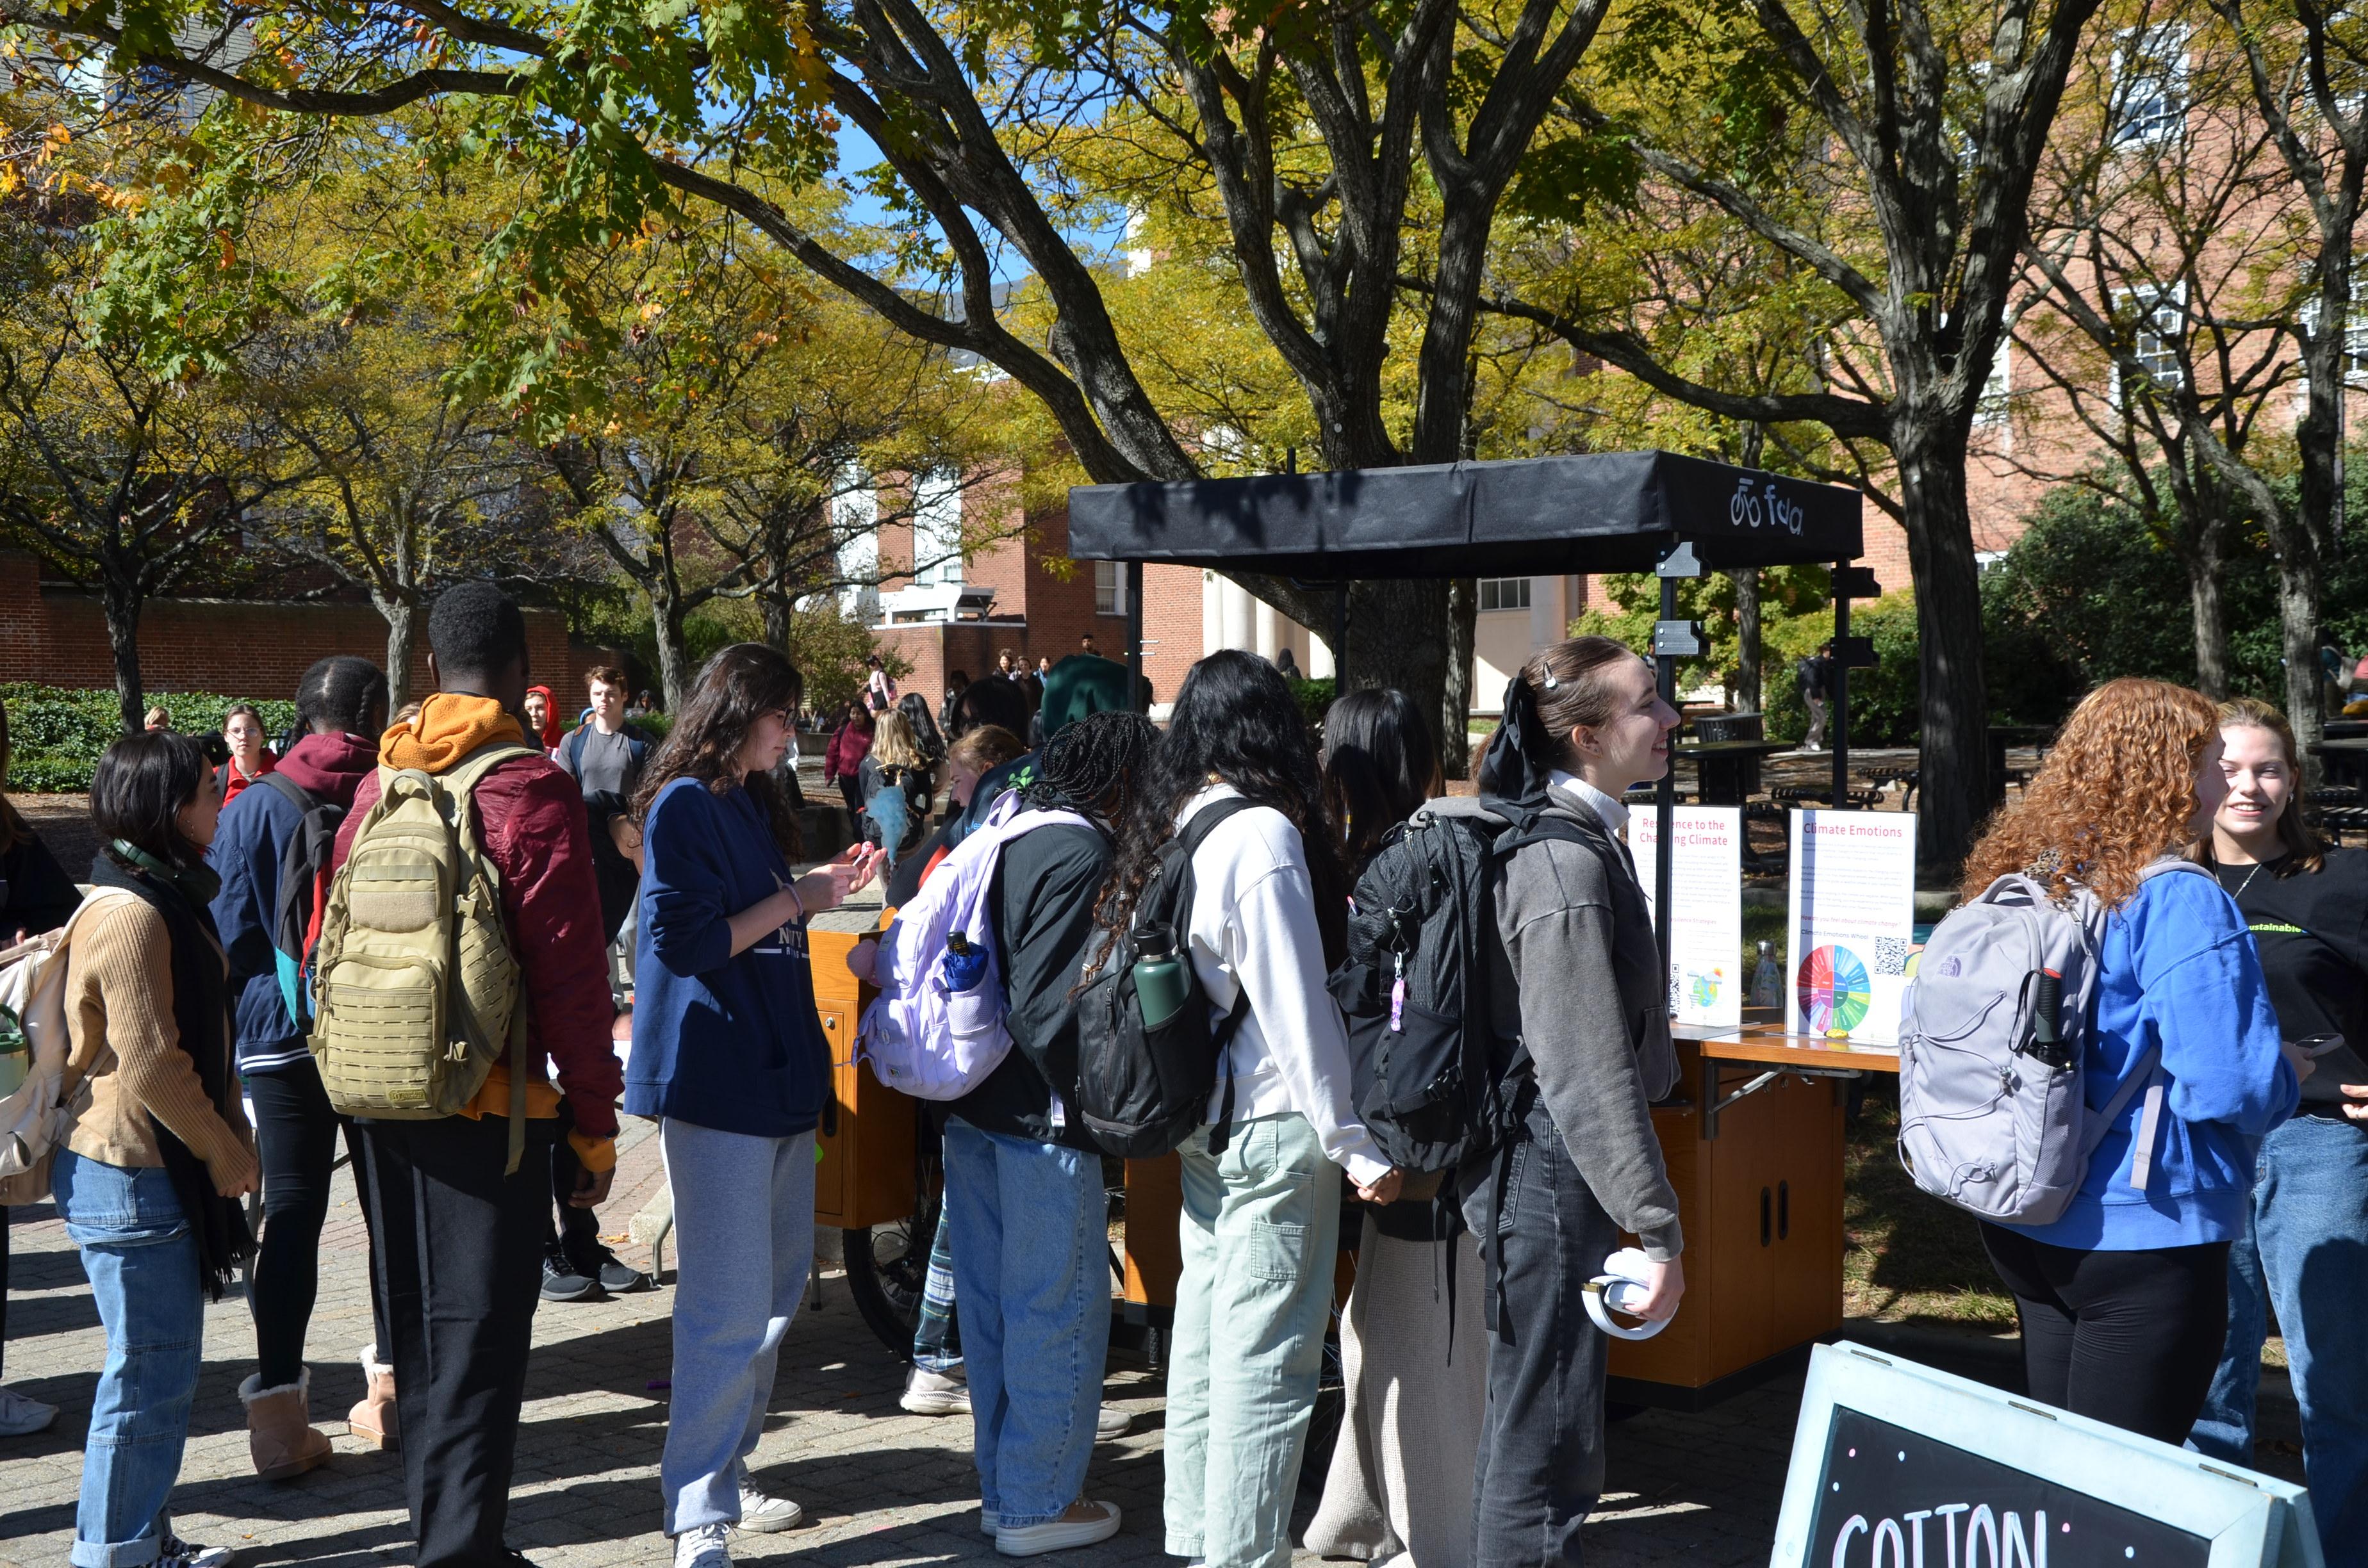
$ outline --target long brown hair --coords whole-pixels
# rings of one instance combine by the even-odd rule
[[[2279,839],[2286,853],[2272,869],[2273,878],[2322,870],[2327,847],[2308,820],[2307,785],[2299,760],[2299,747],[2289,722],[2279,709],[2256,698],[2240,698],[2219,704],[2219,728],[2253,728],[2271,733],[2278,742],[2293,784],[2276,824]],[[2207,866],[2216,864],[2213,836],[2207,828],[2198,846],[2195,858]]]
[[[803,695],[803,676],[783,654],[764,644],[742,642],[717,651],[700,670],[679,716],[650,760],[632,803],[633,821],[643,824],[659,793],[677,778],[697,778],[712,794],[720,795],[743,785],[764,811],[777,846],[787,859],[798,859],[802,842],[796,817],[786,795],[768,773],[743,774],[736,757],[757,721],[769,712],[790,719],[794,745],[794,716]]]
[[[2019,800],[1998,812],[1966,862],[1964,893],[1970,899],[1999,876],[2031,869],[2062,898],[2075,882],[2087,886],[2105,907],[2116,907],[2135,894],[2143,869],[2164,854],[2190,847],[2199,802],[2194,784],[2202,755],[2216,737],[2221,716],[2211,700],[2194,690],[2160,681],[2123,676],[2090,692],[2066,722],[2053,749]]]

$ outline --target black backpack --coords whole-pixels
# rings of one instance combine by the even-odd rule
[[[1078,996],[1078,1112],[1088,1131],[1110,1154],[1129,1159],[1153,1159],[1176,1150],[1205,1120],[1226,1050],[1247,1010],[1243,997],[1223,1020],[1211,1020],[1209,1003],[1190,961],[1189,932],[1194,889],[1191,856],[1217,825],[1255,803],[1236,797],[1211,802],[1157,852],[1157,864],[1135,902],[1130,931]],[[1185,960],[1186,999],[1175,1015],[1156,1029],[1144,1026],[1133,979],[1134,933],[1159,925],[1175,933],[1177,956]],[[1232,1082],[1228,1075],[1224,1105],[1211,1142],[1212,1152],[1223,1150],[1231,1131]]]
[[[1406,1172],[1447,1171],[1495,1146],[1523,1114],[1520,1090],[1529,1076],[1527,1053],[1516,1040],[1503,1057],[1491,1023],[1488,954],[1496,935],[1492,883],[1497,864],[1524,846],[1548,839],[1588,842],[1577,825],[1528,806],[1490,798],[1490,815],[1423,813],[1392,829],[1357,880],[1349,924],[1349,957],[1330,977],[1330,988],[1345,1017],[1351,1057],[1353,1105],[1384,1160]]]
[[[1827,695],[1827,662],[1819,657],[1803,656],[1796,660],[1796,681],[1804,696],[1823,699]]]
[[[305,1027],[313,1021],[308,974],[337,832],[347,812],[345,807],[317,798],[276,770],[256,780],[256,785],[272,789],[300,811],[300,824],[279,853],[278,887],[274,890],[272,935],[277,975],[291,1026]]]

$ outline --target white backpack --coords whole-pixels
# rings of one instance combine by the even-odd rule
[[[2134,1096],[2145,1096],[2133,1165],[2133,1183],[2142,1192],[2148,1186],[2167,1085],[2156,1045],[2138,1054],[2109,1104],[2092,1112],[2085,1100],[2085,1070],[2105,915],[2089,890],[2075,885],[2066,903],[2054,903],[2043,882],[2024,873],[2004,876],[1941,921],[1923,950],[1904,1003],[1900,1043],[1900,1159],[1919,1189],[2001,1224],[2046,1225],[2059,1217],[2084,1182],[2090,1158]],[[2034,1036],[2038,1000],[2051,982],[2060,992],[2058,1043],[2051,1050]],[[2144,869],[2141,882],[2164,874],[2210,874],[2191,861],[2165,857]]]
[[[935,870],[882,936],[872,976],[880,993],[862,1016],[857,1048],[882,1084],[920,1098],[943,1101],[961,1098],[983,1084],[1007,1056],[1012,1042],[1004,1023],[1008,1004],[988,902],[1003,846],[1037,827],[1064,823],[1090,827],[1086,818],[1072,812],[1022,810],[1016,790],[997,800],[986,817]],[[947,984],[943,962],[951,932],[961,931],[971,947],[985,956],[985,972],[973,986],[956,992]]]
[[[0,1206],[38,1202],[48,1198],[51,1158],[69,1123],[71,1101],[81,1085],[66,1081],[71,1050],[66,998],[69,943],[90,911],[135,896],[120,890],[88,890],[66,924],[0,953],[0,1028],[16,1028],[27,1038],[28,1074],[24,1082],[0,1101]]]

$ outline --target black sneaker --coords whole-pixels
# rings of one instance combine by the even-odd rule
[[[570,1255],[570,1267],[576,1274],[596,1278],[601,1288],[612,1294],[627,1293],[650,1289],[652,1282],[648,1276],[624,1263],[607,1246],[595,1242],[588,1246],[576,1248]]]
[[[154,1568],[230,1568],[236,1561],[235,1552],[230,1548],[202,1546],[184,1540],[167,1528],[159,1543],[159,1555],[154,1561]]]
[[[554,1244],[546,1248],[541,1292],[541,1300],[557,1301],[576,1301],[592,1295],[600,1289],[598,1281],[576,1271],[561,1248]]]

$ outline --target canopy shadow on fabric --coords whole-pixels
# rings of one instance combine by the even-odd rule
[[[1070,492],[1070,555],[1075,559],[1176,562],[1306,579],[1469,577],[1651,572],[1671,544],[1687,540],[1707,569],[1850,561],[1863,550],[1860,492],[1656,450],[1224,479],[1082,486]]]

